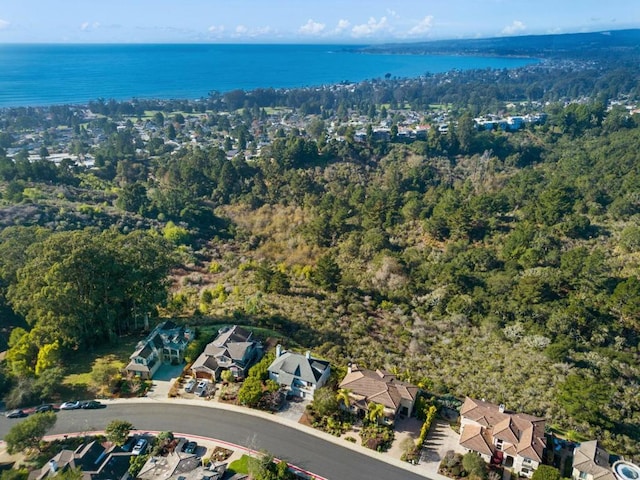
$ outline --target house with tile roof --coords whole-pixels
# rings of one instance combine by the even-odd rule
[[[276,382],[287,391],[287,394],[299,397],[305,399],[312,399],[316,389],[321,387],[328,381],[330,374],[330,362],[313,357],[308,350],[304,355],[283,350],[281,345],[276,346],[276,358],[271,364],[268,369],[270,379]]]
[[[194,362],[191,368],[192,374],[197,378],[205,378],[219,381],[222,370],[229,370],[235,379],[241,379],[245,377],[249,369],[261,354],[261,345],[253,339],[252,332],[235,325],[220,330],[216,338],[206,346],[203,352]]]
[[[476,452],[487,462],[496,465],[502,465],[515,471],[523,476],[531,477],[534,471],[543,461],[546,446],[545,431],[545,419],[525,414],[507,411],[504,405],[498,405],[467,397],[460,411],[461,427],[459,444],[468,451]]]
[[[617,480],[611,468],[610,457],[609,453],[599,445],[597,440],[583,442],[575,448],[574,453],[572,467],[572,478],[575,480]]]
[[[350,403],[349,410],[357,414],[364,414],[368,409],[371,402],[383,405],[384,409],[384,421],[389,424],[393,423],[398,415],[409,416],[413,413],[415,403],[419,390],[417,386],[398,380],[395,375],[385,371],[361,369],[356,364],[350,364],[346,375],[338,387],[348,392]]]
[[[184,362],[184,353],[189,342],[193,340],[195,334],[191,329],[178,325],[171,321],[164,321],[155,327],[149,335],[143,340],[137,344],[136,349],[130,357],[130,362],[125,368],[126,372],[140,377],[146,379],[151,379],[162,364],[179,364]]]
[[[82,471],[82,480],[119,480],[129,478],[128,471],[132,453],[123,451],[120,447],[109,445],[103,445],[96,441],[80,445],[76,450],[62,450],[40,469],[30,472],[28,480],[44,480],[51,477],[55,477],[57,473],[78,468]]]

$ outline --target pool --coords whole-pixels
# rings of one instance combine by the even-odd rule
[[[634,464],[626,461],[618,461],[613,464],[612,468],[615,475],[618,480],[640,480],[640,468]]]

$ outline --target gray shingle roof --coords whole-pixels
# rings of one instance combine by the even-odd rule
[[[329,362],[311,357],[312,358],[308,358],[304,355],[290,352],[285,352],[275,359],[270,366],[268,370],[278,375],[278,383],[286,385],[291,385],[292,381],[297,378],[302,381],[316,384],[323,374],[329,367]]]

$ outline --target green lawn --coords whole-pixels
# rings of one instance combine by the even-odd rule
[[[72,360],[66,363],[67,370],[67,374],[63,381],[63,385],[65,388],[64,396],[83,398],[89,398],[91,395],[88,389],[90,381],[90,372],[95,362],[101,360],[116,364],[119,368],[124,368],[129,361],[129,357],[134,350],[137,343],[142,337],[136,336],[121,337],[116,343],[102,345],[91,350],[78,351],[73,355]]]
[[[244,455],[239,459],[234,461],[228,466],[227,470],[236,473],[248,474],[248,467],[250,456]]]

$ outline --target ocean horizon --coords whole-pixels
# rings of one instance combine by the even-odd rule
[[[206,97],[213,91],[224,92],[237,89],[252,90],[259,88],[300,88],[376,79],[386,77],[409,78],[455,70],[486,69],[512,69],[535,63],[537,59],[507,57],[386,54],[359,53],[355,45],[279,44],[0,44],[0,107],[41,106],[64,104],[82,105],[97,99],[129,100],[135,98],[195,100]]]

